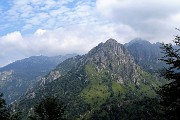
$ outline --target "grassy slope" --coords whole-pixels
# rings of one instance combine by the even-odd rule
[[[101,105],[107,102],[106,101],[112,99],[110,98],[125,99],[123,98],[128,99],[130,98],[126,98],[129,96],[133,97],[131,99],[143,99],[143,97],[148,97],[152,98],[156,97],[156,95],[155,91],[162,83],[159,81],[158,81],[156,77],[154,77],[148,73],[140,70],[138,73],[140,76],[139,81],[138,79],[139,85],[137,85],[134,83],[130,82],[127,84],[120,84],[113,80],[106,74],[107,72],[107,70],[103,70],[99,72],[97,72],[96,68],[91,64],[87,64],[85,68],[87,74],[89,79],[89,85],[88,85],[84,88],[80,94],[84,99],[86,103],[90,104],[93,112],[94,111],[98,109],[99,109],[100,105]],[[88,110],[88,112],[84,114],[85,118],[89,118],[91,113]]]

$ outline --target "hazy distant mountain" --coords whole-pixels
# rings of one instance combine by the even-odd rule
[[[135,62],[145,70],[149,72],[154,73],[163,68],[164,64],[159,60],[157,60],[163,56],[161,52],[163,51],[160,48],[160,43],[152,44],[148,41],[144,40],[143,40],[139,38],[137,38],[126,44],[125,45],[128,50],[130,53],[134,58]]]
[[[0,68],[0,87],[2,92],[3,92],[6,99],[8,103],[13,101],[19,98],[22,94],[26,92],[29,87],[35,82],[37,82],[37,79],[40,79],[40,77],[44,76],[50,71],[53,69],[60,63],[68,58],[75,56],[77,54],[68,54],[70,55],[58,56],[49,57],[45,56],[33,56],[28,58],[22,59],[24,60],[19,60],[8,65],[4,67]]]
[[[64,100],[67,105],[67,110],[66,115],[68,118],[75,119],[79,118],[82,119],[91,119],[96,110],[100,110],[103,104],[109,104],[109,102],[107,101],[120,100],[123,102],[116,104],[119,106],[123,103],[127,103],[130,101],[136,101],[141,99],[145,97],[156,97],[155,90],[161,83],[158,78],[153,76],[146,72],[142,70],[140,66],[136,64],[133,57],[126,48],[125,46],[119,43],[113,39],[108,39],[105,43],[101,43],[86,54],[82,56],[77,56],[66,60],[58,65],[58,67],[52,71],[45,77],[41,79],[38,84],[28,91],[25,97],[20,102],[19,106],[23,108],[31,108],[34,103],[44,96],[49,95],[54,95],[59,97]],[[103,115],[109,114],[104,112],[101,114]],[[127,111],[130,108],[126,108]]]

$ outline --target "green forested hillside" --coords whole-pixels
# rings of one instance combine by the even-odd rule
[[[68,54],[70,55],[60,56],[55,56],[51,57],[43,56],[33,56],[29,58],[26,58],[22,60],[17,61],[1,68],[0,69],[0,89],[4,94],[6,100],[8,104],[17,100],[26,92],[28,88],[32,88],[30,87],[39,80],[39,79],[47,74],[52,70],[60,63],[70,57],[72,57],[76,55],[74,54]]]
[[[78,56],[67,60],[61,63],[54,71],[58,72],[60,76],[56,79],[53,79],[53,75],[49,74],[42,80],[32,89],[27,93],[17,106],[27,112],[38,101],[44,97],[49,95],[56,96],[62,100],[66,103],[66,110],[64,116],[68,119],[116,119],[111,117],[116,115],[117,119],[127,119],[129,115],[129,119],[144,119],[148,117],[152,117],[154,114],[157,119],[161,117],[156,115],[161,110],[156,109],[155,103],[158,102],[157,96],[155,90],[165,81],[156,76],[152,76],[152,75],[142,70],[141,67],[136,64],[135,63],[133,58],[124,46],[113,39],[110,39],[104,43],[101,43],[86,54],[82,56]],[[146,117],[145,113],[149,114]],[[154,107],[150,106],[154,104]]]

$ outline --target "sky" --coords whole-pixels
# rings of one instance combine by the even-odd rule
[[[180,28],[180,0],[0,0],[0,67],[4,66],[17,60],[25,58],[30,56],[41,55],[51,56],[69,54],[71,53],[84,54],[101,42],[104,42],[110,38],[116,39],[118,42],[123,44],[128,42],[135,38],[141,38],[150,41],[151,43],[160,42],[164,42],[168,43],[173,41],[174,36],[180,33],[174,28]]]

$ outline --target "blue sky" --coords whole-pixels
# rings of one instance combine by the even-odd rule
[[[16,60],[35,55],[45,55],[50,56],[62,54],[73,53],[83,54],[89,51],[93,47],[97,45],[98,43],[103,42],[110,38],[114,38],[121,43],[126,43],[137,37],[148,40],[151,42],[171,42],[173,35],[179,34],[174,28],[180,28],[180,7],[179,9],[180,1],[178,0],[137,0],[139,1],[131,0],[1,0],[0,3],[0,57],[0,66],[3,66]]]
[[[74,24],[79,24],[82,22],[93,22],[96,20],[95,19],[91,21],[85,21],[87,20],[93,18],[91,14],[87,12],[86,14],[78,15],[73,15],[73,13],[76,13],[79,5],[79,10],[83,9],[84,6],[84,10],[80,11],[82,12],[86,12],[86,9],[91,10],[95,5],[95,1],[91,0],[86,0],[82,1],[76,0],[26,0],[3,0],[0,2],[1,10],[0,18],[4,18],[0,20],[0,34],[1,36],[14,31],[19,31],[23,34],[29,34],[36,31],[36,30],[40,28],[43,29],[53,29],[61,27],[65,27]]]

